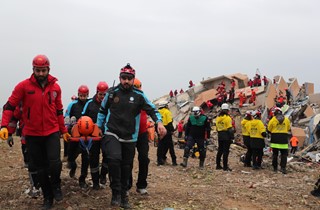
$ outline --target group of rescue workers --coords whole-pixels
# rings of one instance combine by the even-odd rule
[[[0,135],[0,139],[7,140],[9,145],[14,145],[12,136],[16,129],[21,137],[23,155],[26,166],[31,176],[32,187],[37,190],[41,188],[43,196],[43,209],[50,209],[53,205],[54,200],[61,201],[63,197],[61,186],[61,177],[62,163],[60,155],[60,136],[64,141],[64,159],[66,159],[70,177],[75,177],[77,167],[76,160],[81,153],[81,172],[78,180],[80,188],[89,188],[86,180],[89,166],[94,190],[99,190],[100,186],[107,183],[107,173],[112,191],[111,205],[129,209],[129,192],[133,182],[132,173],[133,163],[136,147],[138,152],[139,170],[136,186],[136,191],[141,194],[147,194],[147,180],[149,160],[148,155],[150,134],[146,131],[154,125],[159,139],[157,153],[157,165],[164,165],[167,159],[166,155],[169,150],[173,166],[177,166],[177,158],[175,154],[172,136],[174,131],[172,114],[168,106],[168,101],[160,102],[158,108],[149,101],[141,89],[142,84],[136,77],[136,71],[128,64],[120,69],[119,78],[120,82],[117,86],[109,87],[107,83],[102,81],[97,84],[95,95],[89,100],[89,88],[85,85],[79,86],[77,97],[72,97],[72,101],[68,106],[64,115],[61,97],[61,89],[56,80],[50,73],[50,61],[45,55],[38,55],[32,60],[33,72],[31,77],[17,84],[7,102],[3,107]],[[258,110],[253,112],[246,112],[245,118],[241,121],[244,144],[248,147],[244,163],[244,167],[253,167],[253,169],[261,169],[264,141],[267,132],[271,133],[271,147],[273,151],[273,159],[272,163],[274,171],[278,171],[278,154],[281,153],[280,171],[285,174],[288,151],[288,134],[290,130],[290,121],[282,114],[281,109],[275,109],[274,115],[270,120],[266,129],[261,120],[261,114]],[[185,145],[182,166],[187,167],[191,149],[197,147],[199,155],[199,167],[204,168],[207,141],[210,137],[211,123],[200,107],[194,106],[185,125],[181,120],[178,127],[179,137],[185,132]],[[216,170],[232,171],[228,163],[229,150],[234,138],[234,128],[230,114],[230,105],[226,103],[221,103],[221,110],[216,119],[216,126],[218,133],[218,150],[216,156]],[[312,194],[320,197],[320,180]],[[149,124],[148,115],[154,124]]]

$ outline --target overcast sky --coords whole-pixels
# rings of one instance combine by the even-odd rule
[[[165,0],[158,1],[144,0],[109,1],[105,0],[57,0],[53,1],[39,0],[2,0],[0,10],[1,31],[0,36],[0,62],[1,68],[0,107],[6,102],[16,84],[31,75],[32,71],[31,61],[36,54],[46,54],[51,62],[51,74],[57,78],[62,89],[64,108],[70,101],[70,97],[77,92],[77,88],[82,84],[88,85],[92,97],[98,81],[105,81],[111,86],[114,80],[118,83],[119,70],[128,62],[136,69],[136,75],[143,83],[143,90],[151,100],[168,93],[172,89],[186,89],[191,78],[197,84],[204,78],[220,76],[224,74],[243,73],[253,77],[258,67],[262,75],[272,78],[276,75],[282,75],[287,79],[295,76],[300,83],[311,82],[315,83],[316,92],[320,92],[319,76],[320,56],[320,1],[316,0]]]

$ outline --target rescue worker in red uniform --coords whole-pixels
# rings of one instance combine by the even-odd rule
[[[142,109],[140,116],[140,121],[138,139],[136,145],[137,150],[138,152],[139,170],[138,175],[138,179],[136,185],[136,192],[142,195],[144,195],[148,194],[147,187],[148,165],[149,167],[150,160],[148,157],[149,149],[149,145],[147,129],[147,116],[146,112]],[[141,90],[142,86],[141,82],[138,78],[134,78],[134,87],[140,90]],[[132,174],[129,180],[129,190],[132,186]]]
[[[22,102],[22,118],[24,121],[24,126],[23,130],[25,135],[27,148],[30,155],[30,161],[32,161],[38,172],[38,176],[44,199],[43,207],[47,209],[51,208],[53,204],[53,199],[60,202],[63,198],[61,187],[61,179],[60,179],[62,164],[60,157],[60,135],[62,134],[64,141],[71,137],[64,125],[63,108],[61,97],[61,89],[56,80],[58,79],[49,74],[50,68],[50,63],[48,58],[44,55],[37,55],[33,60],[33,73],[31,77],[17,84],[7,102],[3,107],[3,111],[1,125],[0,138],[6,140],[8,137],[8,126],[16,107]]]

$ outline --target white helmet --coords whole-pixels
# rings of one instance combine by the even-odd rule
[[[195,105],[192,109],[192,111],[195,116],[199,116],[201,114],[200,107],[196,106]]]
[[[158,105],[159,108],[162,108],[167,106],[168,105],[168,101],[164,100],[162,101],[160,101]]]
[[[249,110],[248,111],[247,110],[245,114],[251,116],[253,111]]]
[[[275,115],[280,114],[282,114],[282,112],[281,108],[277,107],[274,108],[274,113]]]
[[[198,106],[194,106],[192,109],[192,112],[200,111],[200,108]]]
[[[221,109],[224,110],[230,110],[230,108],[228,104],[227,103],[223,103],[221,106]]]

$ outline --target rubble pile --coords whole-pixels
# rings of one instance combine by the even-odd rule
[[[305,170],[301,165],[310,162],[320,164],[320,110],[319,106],[320,102],[320,94],[314,92],[314,87],[313,83],[304,82],[301,86],[296,78],[291,78],[286,82],[282,76],[276,76],[272,79],[267,79],[264,85],[255,86],[251,87],[247,85],[249,80],[248,75],[238,74],[224,75],[217,77],[204,80],[181,93],[173,97],[168,95],[161,97],[154,101],[155,105],[160,101],[167,100],[176,125],[181,119],[186,121],[193,106],[200,106],[204,112],[212,121],[212,132],[209,141],[208,150],[216,150],[217,146],[217,133],[215,129],[215,119],[220,110],[217,102],[221,87],[226,91],[232,88],[235,94],[232,101],[228,98],[225,102],[231,103],[231,114],[234,120],[236,129],[235,143],[239,149],[232,148],[232,150],[239,150],[239,157],[244,151],[244,147],[242,140],[241,128],[240,123],[246,111],[259,109],[262,113],[262,121],[267,124],[269,114],[275,106],[279,106],[280,101],[278,99],[282,97],[284,101],[281,107],[284,114],[290,119],[292,128],[291,133],[299,139],[299,151],[292,156],[288,158],[289,166],[296,170]],[[271,156],[268,147],[270,140],[267,136],[266,141],[265,156]],[[213,107],[207,105],[209,100]],[[247,98],[245,99],[241,98],[244,94]],[[260,75],[256,74],[255,79]],[[253,91],[255,98],[252,98]]]

